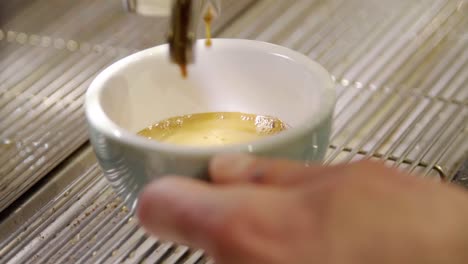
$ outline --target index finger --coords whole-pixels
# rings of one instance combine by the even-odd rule
[[[220,256],[224,259],[236,259],[238,263],[253,263],[248,261],[256,257],[251,255],[251,249],[266,244],[265,239],[272,238],[263,236],[265,232],[270,233],[285,226],[284,210],[291,210],[291,204],[298,204],[291,201],[295,196],[287,192],[280,191],[276,188],[262,188],[254,186],[223,186],[206,183],[183,177],[166,177],[147,186],[140,197],[137,214],[141,223],[147,231],[159,238],[206,250],[212,257]],[[262,233],[249,232],[254,225],[257,230],[264,230]]]

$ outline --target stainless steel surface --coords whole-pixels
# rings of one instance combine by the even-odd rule
[[[467,158],[460,169],[456,174],[455,177],[454,182],[462,186],[468,186],[468,158]]]
[[[342,161],[346,162],[358,158],[374,156],[390,161],[393,165],[426,175],[431,174],[437,167],[449,179],[453,178],[454,173],[468,149],[467,131],[468,105],[468,16],[467,1],[380,1],[374,0],[356,1],[331,0],[327,1],[295,1],[294,6],[285,1],[273,6],[270,1],[262,1],[244,19],[240,20],[223,33],[224,36],[236,35],[245,38],[259,39],[284,45],[300,51],[322,63],[334,76],[338,84],[339,101],[336,112],[334,132],[332,140],[333,149],[328,156],[327,163]]]
[[[343,162],[369,157],[387,160],[389,165],[427,176],[452,180],[468,155],[468,13],[467,1],[455,0],[382,1],[378,0],[307,0],[285,1],[264,0],[254,4],[234,2],[243,15],[217,29],[218,36],[258,39],[285,45],[302,52],[319,61],[332,72],[338,84],[338,101],[332,145],[327,156],[327,163]],[[121,202],[109,188],[101,174],[88,147],[84,148],[52,175],[46,184],[24,199],[20,207],[6,215],[0,225],[0,263],[67,263],[72,262],[105,263],[125,262],[134,263],[211,263],[202,252],[148,238]],[[21,157],[19,153],[30,147],[34,154],[44,156],[44,164],[33,168],[44,168],[42,173],[28,172],[31,165],[23,165],[24,169],[8,176],[21,182],[33,175],[37,181],[77,146],[86,140],[79,99],[85,88],[83,79],[88,79],[107,63],[118,58],[94,54],[72,56],[54,48],[41,48],[28,44],[32,36],[24,44],[19,32],[38,32],[27,28],[28,20],[17,19],[16,28],[0,26],[3,33],[0,43],[0,80],[7,80],[0,83],[0,133],[7,129],[24,144],[2,153],[10,153],[7,160],[17,162],[14,168],[26,160],[28,155]],[[122,37],[112,37],[110,32],[94,43],[110,42],[115,49],[124,48],[128,52],[156,42],[155,32],[137,33],[140,23],[146,23],[147,28],[154,28],[154,23],[150,20],[119,15],[110,20],[107,25],[134,33],[137,41]],[[67,40],[70,30],[80,31],[73,26],[65,27],[64,22],[54,17],[43,35]],[[91,4],[100,6],[101,1],[86,0],[75,3],[76,7],[67,14],[71,16]],[[48,144],[48,150],[39,150],[29,138],[45,136],[43,130],[52,132],[40,145]],[[38,5],[22,13],[34,17],[44,6]],[[53,4],[66,6],[71,4],[56,0]],[[8,29],[17,31],[13,38]],[[31,22],[30,29],[40,26]],[[25,189],[33,183],[20,185]],[[95,25],[92,32],[100,32]],[[89,24],[99,23],[92,19]]]
[[[154,238],[147,237],[142,230],[138,228],[137,220],[133,219],[121,200],[116,196],[107,184],[95,162],[91,162],[89,148],[81,152],[81,157],[69,163],[63,171],[63,175],[57,175],[58,181],[77,171],[83,172],[79,176],[48,204],[43,207],[32,217],[20,228],[14,226],[10,220],[8,228],[2,223],[2,230],[16,230],[13,235],[7,237],[2,233],[0,247],[1,262],[7,260],[14,263],[24,263],[28,261],[35,263],[47,262],[54,263],[67,263],[85,260],[89,263],[114,263],[126,259],[131,262],[137,262],[147,258],[148,263],[153,263],[157,260],[175,264],[178,259],[185,259],[187,263],[195,263],[204,256],[200,251],[194,251],[187,248],[160,241]],[[34,203],[41,193],[29,202]],[[25,210],[30,209],[31,205],[25,205]]]
[[[144,20],[134,17],[126,17],[121,15],[121,5],[104,4],[98,1],[79,1],[72,5],[68,2],[66,7],[58,1],[51,1],[50,5],[63,8],[55,12],[39,1],[35,1],[10,22],[1,26],[5,36],[1,42],[0,103],[0,120],[1,155],[0,161],[3,165],[0,169],[0,210],[2,210],[87,139],[86,130],[82,108],[83,95],[89,83],[97,72],[117,59],[136,49],[153,42],[144,37],[149,29],[154,27],[154,21]],[[35,14],[49,12],[50,20],[42,21],[44,14],[38,18]],[[142,30],[134,30],[138,23]],[[134,39],[138,39],[142,41],[136,45]],[[40,23],[44,23],[41,30]]]

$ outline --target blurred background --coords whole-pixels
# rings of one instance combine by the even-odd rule
[[[148,237],[139,227],[137,221],[105,182],[89,145],[83,107],[84,93],[95,75],[115,61],[130,54],[165,42],[168,18],[149,18],[126,13],[120,0],[1,0],[0,5],[0,263],[117,263],[211,263],[202,251]],[[214,36],[220,37],[256,39],[283,45],[299,51],[318,61],[331,72],[337,85],[338,99],[332,140],[326,160],[327,164],[370,158],[385,160],[387,164],[437,180],[443,180],[468,186],[468,13],[468,0],[222,0],[222,16],[215,23]]]

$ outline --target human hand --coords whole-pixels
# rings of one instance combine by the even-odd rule
[[[262,159],[239,155],[214,158],[209,170],[214,183],[206,183],[182,177],[166,177],[148,186],[141,195],[137,214],[143,226],[152,234],[164,239],[203,249],[220,264],[268,264],[351,263],[368,264],[403,263],[468,263],[468,194],[454,186],[418,178],[393,169],[389,169],[378,163],[366,161],[352,164],[329,167],[305,167],[300,164],[287,161]]]

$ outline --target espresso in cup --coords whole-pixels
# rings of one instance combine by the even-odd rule
[[[242,113],[240,112],[209,112],[175,117],[164,120],[153,125],[141,131],[138,134],[149,139],[161,142],[184,146],[201,147],[224,146],[252,142],[270,136],[278,134],[286,130],[287,126],[284,122],[277,118],[269,116]]]

